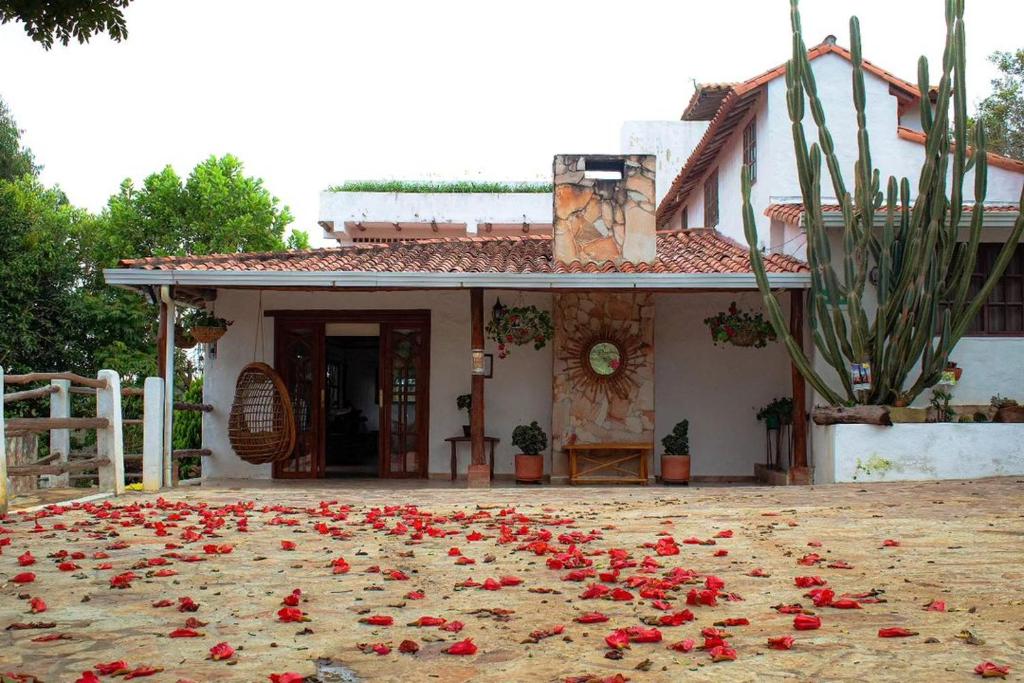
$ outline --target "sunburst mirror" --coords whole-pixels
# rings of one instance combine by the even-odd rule
[[[594,399],[600,389],[621,398],[627,398],[637,383],[634,378],[635,370],[642,360],[640,352],[643,343],[638,336],[626,333],[619,329],[606,325],[595,332],[581,335],[567,344],[564,357],[569,375],[575,386]]]

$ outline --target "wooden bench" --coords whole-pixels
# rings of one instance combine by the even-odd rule
[[[596,443],[577,443],[564,446],[569,459],[570,484],[600,484],[617,483],[648,484],[648,460],[653,448],[653,444],[644,442],[600,442]]]

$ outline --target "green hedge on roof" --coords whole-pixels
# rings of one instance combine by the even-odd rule
[[[436,193],[553,193],[552,183],[530,182],[453,181],[429,181],[369,180],[367,181],[347,181],[340,185],[333,185],[328,188],[329,192]]]

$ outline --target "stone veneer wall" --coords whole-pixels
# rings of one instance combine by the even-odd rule
[[[652,155],[631,155],[616,157],[597,155],[558,155],[553,159],[554,187],[553,247],[555,260],[562,262],[602,263],[611,262],[653,263],[656,257],[655,200],[655,176],[656,158]],[[623,176],[621,180],[586,178],[587,158],[596,161],[622,162]]]
[[[606,442],[653,442],[655,422],[654,397],[654,299],[651,293],[612,293],[592,292],[555,294],[553,310],[555,327],[553,345],[554,363],[552,421],[552,476],[558,478],[568,476],[568,461],[562,447],[573,439],[581,443]],[[628,397],[620,398],[599,388],[595,397],[593,391],[575,385],[568,372],[569,348],[574,344],[585,343],[589,336],[607,326],[640,339],[639,356],[633,376],[636,383]],[[653,475],[653,466],[649,466],[649,472]]]

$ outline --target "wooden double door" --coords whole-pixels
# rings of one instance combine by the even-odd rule
[[[429,361],[430,327],[429,311],[268,311],[275,319],[275,365],[290,393],[297,435],[296,446],[290,458],[274,463],[273,472],[275,478],[321,478],[325,476],[327,415],[325,409],[326,367],[325,356],[326,324],[335,322],[376,323],[380,328],[378,397],[379,423],[379,476],[383,478],[425,478],[427,473],[429,434]]]

